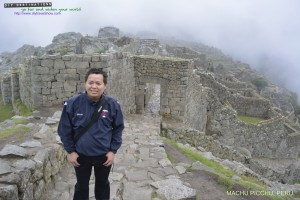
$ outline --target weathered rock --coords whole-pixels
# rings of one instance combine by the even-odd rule
[[[157,190],[156,193],[161,196],[162,196],[168,200],[172,200],[189,199],[194,199],[196,196],[196,190],[188,187],[183,184],[179,179],[165,179],[167,180],[158,181],[150,184],[154,187],[158,189]]]
[[[14,157],[26,157],[28,156],[27,151],[27,150],[21,147],[15,145],[7,144],[0,152],[0,157],[9,157],[7,156]]]
[[[115,37],[119,37],[119,29],[115,27],[102,27],[104,28],[100,28],[98,33],[98,37],[101,38]]]
[[[44,123],[47,125],[52,125],[57,123],[57,121],[50,117],[48,117],[46,122]]]
[[[0,159],[0,175],[7,174],[7,173],[11,173],[12,171],[11,167],[9,163],[2,159]]]
[[[53,133],[52,129],[48,126],[49,125],[43,124],[39,132],[36,133],[32,136],[36,139],[45,139],[52,136],[50,135],[53,135]]]
[[[18,193],[18,189],[16,185],[6,185],[0,184],[0,199],[7,200],[15,200],[19,199]]]
[[[31,141],[28,141],[21,144],[20,145],[21,147],[25,147],[26,148],[27,147],[32,148],[37,147],[41,147],[42,146],[41,142],[37,141],[33,141],[35,140]]]
[[[141,187],[136,183],[128,183],[124,185],[123,200],[142,200],[140,199],[147,200],[151,200],[151,196],[152,192],[151,188],[147,187]]]
[[[171,166],[172,165],[170,161],[167,159],[163,159],[159,161],[159,164],[164,167]]]
[[[186,168],[182,166],[175,166],[175,169],[179,172],[177,173],[182,174],[186,172]]]

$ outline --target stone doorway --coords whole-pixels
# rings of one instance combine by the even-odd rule
[[[160,101],[161,97],[160,88],[160,84],[152,84],[146,83],[147,86],[145,90],[145,96],[144,100],[145,106],[145,113],[155,114],[156,115],[161,114],[160,111]]]
[[[192,72],[193,66],[189,60],[180,59],[176,58],[157,58],[142,56],[134,56],[133,59],[134,68],[135,84],[135,93],[136,113],[140,114],[145,113],[145,96],[145,90],[147,88],[147,84],[160,84],[160,114],[166,116],[171,116],[177,118],[183,118],[185,110],[185,104],[188,79]]]
[[[170,110],[168,106],[168,100],[167,85],[162,83],[155,82],[155,80],[152,80],[152,82],[148,82],[146,83],[140,82],[139,89],[140,87],[140,93],[136,98],[136,103],[137,113],[150,113],[163,115],[162,114],[170,113]]]

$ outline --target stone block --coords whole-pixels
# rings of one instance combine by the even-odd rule
[[[50,69],[50,75],[55,75],[59,73],[59,69]]]
[[[102,67],[103,63],[99,62],[91,62],[90,65],[91,68],[104,68]]]
[[[64,81],[79,81],[79,74],[73,74],[75,75],[69,74],[57,74],[56,76],[56,80],[59,81],[63,82]]]
[[[0,151],[0,157],[4,157],[8,156],[15,157],[27,157],[28,155],[27,150],[21,147],[15,145],[7,144],[6,144],[4,148]]]
[[[116,56],[117,54],[117,59],[122,59],[123,57],[123,52],[115,52],[117,53]]]
[[[108,62],[110,59],[110,55],[106,54],[102,54],[101,56],[100,54],[100,60],[103,62]]]
[[[0,199],[11,199],[11,200],[15,199],[19,199],[18,192],[18,187],[15,185],[1,185],[0,188]]]
[[[80,75],[80,80],[81,82],[85,82],[85,75],[81,74],[83,75]]]
[[[66,81],[64,84],[64,90],[67,91],[76,91],[77,87],[75,86],[77,86],[76,82],[72,81]]]
[[[46,58],[53,60],[59,59],[57,57],[57,55],[48,55],[48,57]]]
[[[41,75],[33,74],[32,75],[31,80],[34,82],[38,82],[42,81]]]
[[[49,68],[47,67],[39,66],[37,66],[33,69],[31,70],[33,70],[32,73],[35,74],[49,74],[50,72]]]
[[[62,88],[63,86],[63,82],[52,82],[52,88],[54,89],[58,88]]]
[[[41,60],[37,59],[38,58],[33,58],[31,61],[31,66],[40,66],[41,64]]]
[[[43,95],[47,95],[51,94],[51,90],[47,88],[42,88],[42,93]]]
[[[65,61],[71,61],[71,56],[69,55],[64,55],[63,57],[62,55],[62,60]]]
[[[45,81],[49,82],[54,81],[55,81],[55,76],[53,75],[41,75],[40,77],[42,82]]]
[[[45,187],[45,183],[43,179],[37,182],[37,186],[35,187],[34,196],[35,199],[40,199],[42,196],[44,192]]]
[[[79,74],[81,75],[79,76],[85,76],[85,75],[87,71],[87,69],[78,68],[77,70],[76,68],[76,72]],[[83,78],[83,80],[84,80],[84,79]]]
[[[67,69],[76,69],[80,68],[87,69],[89,68],[89,62],[85,62],[77,61],[78,62],[72,61],[66,61],[65,64]]]
[[[76,91],[79,91],[77,92],[81,91],[85,91],[84,83],[80,83],[82,84],[78,84],[77,87]]]
[[[77,73],[77,69],[66,69],[66,73],[69,74],[76,74]]]
[[[166,98],[161,98],[161,105],[166,106],[168,106],[168,99]]]
[[[99,62],[100,60],[100,55],[93,55],[91,59],[92,62]]]
[[[65,64],[63,60],[55,60],[54,65],[54,69],[65,69]]]
[[[45,60],[41,60],[41,65],[42,67],[46,67],[53,68],[54,64],[54,60],[50,59],[43,59]]]
[[[71,57],[71,61],[80,62],[83,60],[83,56],[79,55],[72,55]]]
[[[82,61],[85,61],[90,62],[92,60],[92,56],[83,56]]]

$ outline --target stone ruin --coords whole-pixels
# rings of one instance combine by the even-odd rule
[[[275,109],[271,101],[257,94],[252,86],[237,79],[233,76],[222,74],[231,61],[222,65],[218,60],[215,74],[207,69],[213,62],[206,57],[213,57],[202,54],[195,50],[168,46],[169,51],[157,40],[133,40],[121,48],[105,53],[62,55],[45,55],[41,57],[34,57],[29,58],[13,72],[2,74],[1,79],[1,94],[3,102],[7,104],[19,99],[27,106],[35,107],[56,105],[78,92],[83,91],[84,74],[91,67],[100,67],[107,71],[109,78],[107,93],[120,101],[124,114],[131,113],[137,113],[142,114],[149,95],[146,88],[153,84],[159,84],[161,89],[160,94],[160,114],[167,118],[177,119],[177,124],[183,124],[179,130],[166,125],[163,131],[164,135],[189,144],[196,147],[202,146],[220,157],[238,161],[245,164],[254,171],[271,180],[289,183],[300,179],[300,174],[296,164],[299,156],[300,135],[297,129],[291,126],[287,118]],[[245,123],[237,119],[237,115],[243,115],[263,118],[265,120],[258,124]],[[99,31],[99,37],[119,37],[119,31],[110,27]],[[266,160],[283,160],[288,158],[291,162],[285,163],[284,169],[265,164]]]

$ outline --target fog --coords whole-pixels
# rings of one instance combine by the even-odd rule
[[[271,75],[273,79],[283,84],[291,90],[300,94],[300,80],[298,76],[300,72],[300,0],[294,0],[184,0],[162,0],[111,0],[107,1],[101,0],[52,0],[52,8],[81,8],[81,11],[63,12],[59,15],[37,16],[17,15],[13,14],[21,8],[0,8],[0,25],[1,29],[0,36],[0,52],[7,51],[14,51],[24,44],[29,44],[37,46],[45,46],[51,43],[54,36],[58,34],[71,31],[96,36],[100,27],[107,26],[114,26],[126,33],[136,33],[140,31],[150,31],[158,34],[186,40],[190,40],[219,48],[226,54],[231,55],[234,59],[250,64],[252,68],[261,69]],[[32,0],[26,2],[37,2]]]

